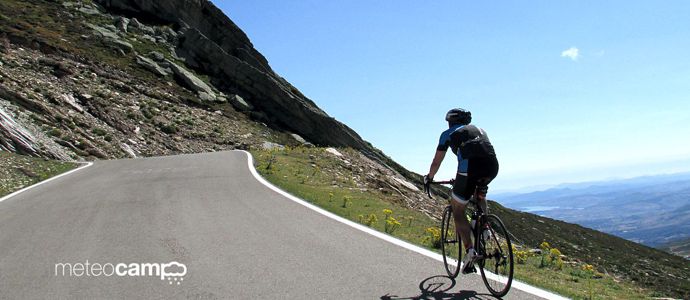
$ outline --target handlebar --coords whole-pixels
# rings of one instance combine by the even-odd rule
[[[451,180],[443,181],[433,181],[429,183],[431,184],[454,184],[454,179],[449,179]]]
[[[449,179],[451,180],[443,181],[431,181],[427,182],[424,186],[424,190],[430,199],[431,198],[432,198],[430,190],[430,185],[433,184],[454,184],[454,179]]]

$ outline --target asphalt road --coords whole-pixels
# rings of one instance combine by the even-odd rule
[[[221,152],[130,160],[100,161],[89,167],[19,194],[0,203],[0,299],[79,299],[128,298],[164,299],[177,298],[210,299],[222,298],[237,299],[427,299],[492,299],[478,275],[461,275],[455,283],[444,277],[433,277],[444,273],[442,263],[375,237],[317,213],[282,196],[259,183],[248,171],[246,154],[242,152]],[[176,261],[186,266],[186,274],[176,281],[153,276],[135,276],[142,271],[140,263],[167,263]],[[513,288],[505,299],[533,299],[537,297]],[[167,272],[183,272],[183,267],[164,267]],[[157,266],[147,265],[142,273],[154,270]],[[65,270],[55,264],[68,264],[72,267]],[[426,293],[419,286],[435,291]],[[119,276],[117,272],[134,275]]]

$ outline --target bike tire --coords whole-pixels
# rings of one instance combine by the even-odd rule
[[[461,246],[461,240],[457,233],[453,217],[452,206],[448,206],[444,209],[441,227],[441,244],[444,266],[449,277],[454,279],[458,276],[460,269],[461,253],[462,255]],[[452,256],[457,255],[457,260]]]
[[[477,244],[482,256],[478,263],[482,278],[488,290],[496,297],[502,297],[506,295],[510,289],[512,283],[514,272],[514,258],[509,234],[500,218],[495,215],[487,215],[482,223],[481,230],[476,235],[478,241]],[[484,232],[485,229],[489,229],[488,239]]]

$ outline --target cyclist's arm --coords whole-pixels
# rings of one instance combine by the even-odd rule
[[[445,156],[446,152],[446,150],[437,150],[432,162],[430,168],[428,175],[431,178],[433,178],[437,172]]]

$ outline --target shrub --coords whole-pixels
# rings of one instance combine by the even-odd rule
[[[351,198],[350,196],[343,196],[343,202],[342,207],[347,209],[348,205],[352,203]]]
[[[540,244],[541,254],[541,259],[539,267],[542,268],[547,266],[548,264],[547,259],[548,255],[546,254],[550,252],[550,246],[548,242],[544,241]]]
[[[145,118],[147,119],[151,119],[155,116],[154,115],[150,110],[146,108],[142,108],[141,111]]]
[[[594,269],[593,265],[587,264],[586,264],[581,267],[581,268],[583,271],[590,275],[590,276],[594,274]]]
[[[364,221],[365,225],[366,225],[370,227],[378,222],[378,219],[376,215],[374,214],[370,214],[365,222]]]
[[[48,135],[55,137],[59,137],[58,138],[62,136],[62,133],[58,128],[54,128],[48,131]]]
[[[555,266],[557,270],[561,270],[563,267],[563,261],[561,257],[562,254],[561,253],[558,249],[554,248],[553,247],[550,251],[549,256],[550,254],[550,260]]]
[[[441,229],[437,227],[429,227],[425,229],[426,235],[423,242],[428,243],[429,243],[431,247],[435,248],[436,249],[440,249],[442,245],[441,244]]]
[[[174,134],[178,132],[178,129],[176,125],[174,124],[165,124],[160,127],[163,132],[167,134]]]
[[[391,216],[386,217],[386,221],[384,229],[385,232],[391,234],[399,227],[401,226],[401,223]]]
[[[266,172],[269,174],[273,174],[274,170],[273,169],[273,164],[276,163],[276,155],[275,151],[271,151],[270,153],[271,155],[265,167]],[[303,185],[305,179],[303,179],[302,182]]]
[[[553,248],[551,249],[550,250],[550,255],[552,260],[559,258],[560,258],[561,254],[561,253],[557,248]]]
[[[311,176],[315,176],[316,174],[320,173],[320,167],[317,165],[315,165],[313,171],[313,172]]]
[[[540,249],[544,252],[548,252],[550,248],[550,244],[548,242],[544,241],[539,245]]]
[[[519,264],[525,264],[527,260],[528,256],[527,251],[516,251],[515,254],[516,262]]]
[[[91,130],[92,133],[98,135],[98,136],[102,136],[106,135],[106,131],[100,128],[98,128],[96,127]]]

